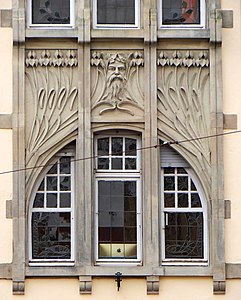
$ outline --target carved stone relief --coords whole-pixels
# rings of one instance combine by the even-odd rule
[[[94,116],[111,115],[116,112],[125,117],[130,116],[143,116],[144,106],[143,83],[143,70],[144,60],[142,52],[111,52],[106,51],[104,52],[98,52],[96,51],[91,53],[91,64],[92,68],[91,73],[91,93],[92,113]]]
[[[157,91],[158,105],[158,128],[165,134],[167,139],[174,140],[190,140],[181,145],[185,153],[188,157],[195,165],[195,169],[200,171],[204,185],[210,186],[206,183],[210,182],[211,171],[210,164],[210,154],[209,139],[196,139],[210,135],[210,115],[209,92],[209,60],[208,51],[200,50],[186,51],[168,50],[159,52],[157,61],[158,69],[158,87]]]
[[[26,52],[26,58],[25,62],[26,66],[26,103],[25,107],[26,113],[26,161],[27,167],[33,167],[37,164],[41,163],[40,158],[43,153],[47,153],[51,149],[65,137],[71,134],[77,127],[77,97],[78,93],[77,82],[77,52],[74,50],[30,50]]]

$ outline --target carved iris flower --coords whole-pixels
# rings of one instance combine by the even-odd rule
[[[74,50],[68,50],[66,54],[65,63],[66,66],[77,66],[77,62],[76,53]]]
[[[36,53],[33,49],[32,51],[29,51],[27,55],[26,62],[26,66],[29,67],[29,66],[34,67],[34,66],[37,67],[38,63],[38,61]]]
[[[47,50],[43,50],[43,53],[42,51],[41,56],[39,60],[39,64],[42,66],[50,66],[52,63],[52,61],[50,57],[50,52]]]
[[[61,50],[56,50],[54,54],[53,63],[54,66],[58,66],[59,67],[64,65],[64,59],[63,54]]]
[[[169,65],[169,61],[167,53],[165,51],[161,51],[157,60],[157,64],[163,67],[166,65]]]

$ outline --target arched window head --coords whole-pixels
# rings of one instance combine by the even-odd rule
[[[55,158],[55,163],[52,164],[39,185],[34,197],[30,211],[30,220],[29,224],[30,228],[30,262],[46,262],[73,261],[74,257],[73,237],[74,217],[73,209],[74,203],[74,181],[73,177],[74,171],[73,156],[69,155]]]
[[[161,200],[162,226],[164,229],[162,236],[162,259],[163,263],[207,263],[207,214],[205,197],[200,184],[188,163],[175,151],[171,147],[167,146],[161,148]]]

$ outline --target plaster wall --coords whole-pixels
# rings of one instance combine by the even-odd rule
[[[0,0],[0,8],[3,9],[11,9],[12,7],[12,0]]]
[[[12,199],[12,173],[0,175],[0,263],[4,263],[11,262],[12,258],[12,219],[6,219],[6,200]],[[0,173],[5,171],[12,170],[12,130],[0,130]]]
[[[63,300],[67,299],[76,300],[86,299],[91,300],[114,300],[112,299],[121,300],[137,299],[142,300],[154,299],[170,300],[177,299],[177,294],[179,300],[210,300],[214,299],[227,300],[240,300],[241,289],[240,282],[237,280],[227,281],[227,290],[226,295],[220,295],[218,296],[212,295],[212,280],[207,278],[188,278],[184,279],[176,278],[161,278],[160,283],[160,294],[155,296],[152,295],[146,296],[146,287],[144,279],[124,279],[121,283],[121,287],[119,292],[117,292],[116,285],[114,278],[108,279],[93,279],[93,290],[92,295],[78,295],[78,279],[44,279],[26,280],[26,291],[24,296],[19,296],[24,300],[39,300],[43,299],[50,300]],[[0,298],[6,300],[13,300],[17,298],[11,294],[11,281],[0,280]]]
[[[12,29],[8,28],[0,28],[0,83],[0,114],[6,113],[8,114],[12,112]],[[4,1],[0,1],[0,10],[2,7],[1,2],[3,2]]]
[[[240,223],[241,208],[240,193],[241,174],[240,170],[241,160],[241,133],[236,134],[228,135],[224,137],[224,179],[225,199],[231,200],[231,219],[225,220],[225,242],[226,262],[241,262],[241,252],[236,250],[241,248]],[[238,119],[237,129],[241,130],[241,54],[241,20],[240,16],[241,2],[234,0],[222,0],[222,9],[232,9],[234,14],[234,28],[230,29],[223,29],[222,61],[223,75],[223,98],[224,114],[237,114],[237,121]]]

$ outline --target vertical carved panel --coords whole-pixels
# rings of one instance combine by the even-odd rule
[[[77,55],[75,50],[30,50],[26,52],[26,122],[26,160],[28,168],[36,165],[38,157],[43,153],[45,153],[65,137],[75,130],[77,126],[77,97],[78,93],[77,84]]]
[[[142,52],[112,52],[107,51],[103,52],[95,52],[92,52],[91,63],[92,68],[91,71],[91,87],[92,91],[91,95],[92,107],[92,112],[94,116],[113,114],[115,112],[126,117],[127,115],[136,116],[143,116],[144,101],[143,90],[143,70],[144,60]]]
[[[210,156],[209,139],[199,139],[197,138],[208,136],[210,132],[209,81],[209,59],[207,51],[185,51],[170,50],[159,52],[157,61],[158,69],[158,88],[157,92],[158,102],[158,128],[164,133],[168,139],[175,140],[190,140],[182,145],[184,151],[189,159],[198,167],[197,170],[201,170],[203,179],[206,183],[210,181]]]

